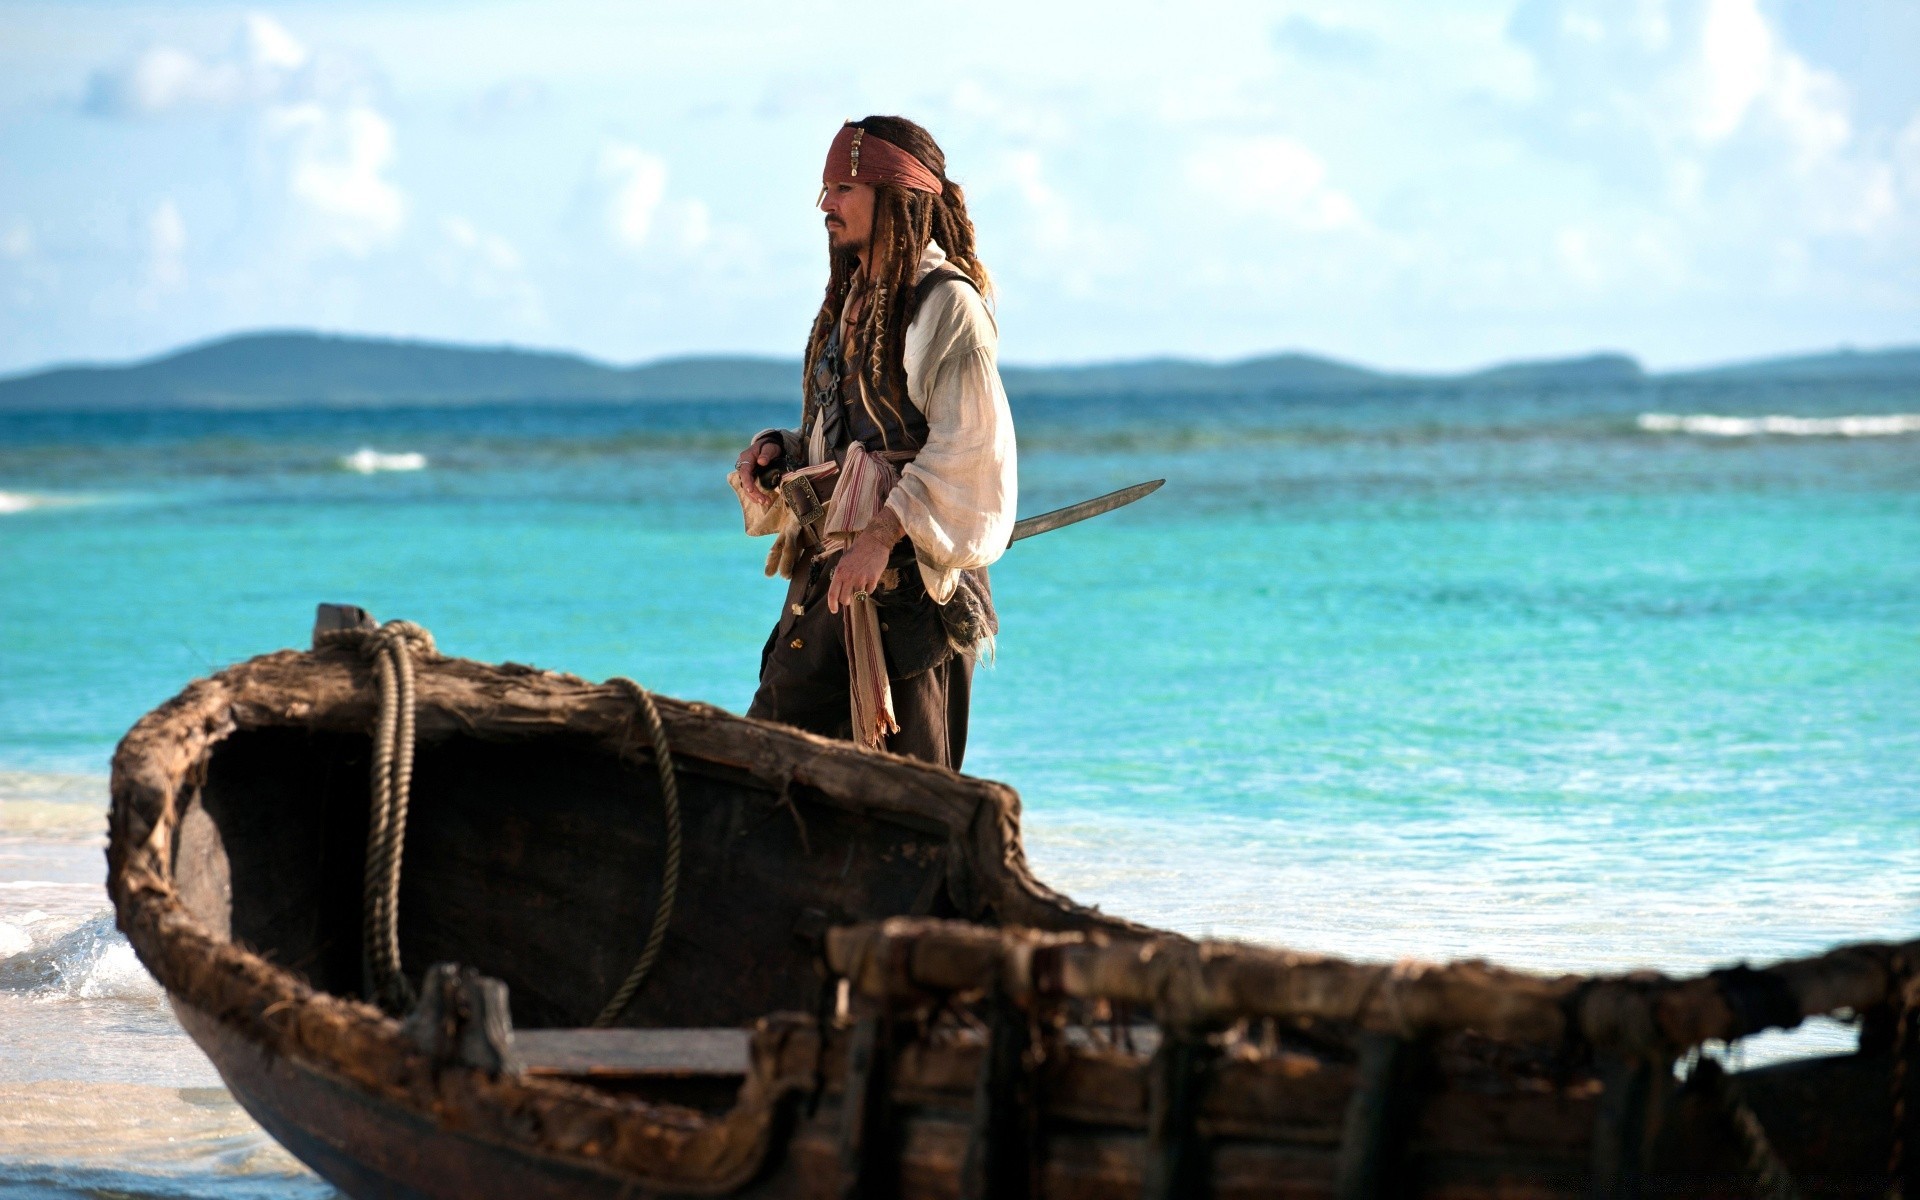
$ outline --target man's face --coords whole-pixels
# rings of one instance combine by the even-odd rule
[[[827,185],[819,204],[824,213],[831,247],[836,250],[864,251],[871,242],[876,192],[872,185],[840,182]]]

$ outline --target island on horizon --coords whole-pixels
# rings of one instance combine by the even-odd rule
[[[132,363],[54,366],[0,378],[0,412],[160,409],[257,409],[487,404],[516,402],[603,403],[783,400],[797,393],[799,360],[748,356],[686,356],[621,367],[574,353],[287,330],[233,334]],[[1285,395],[1504,388],[1556,390],[1637,387],[1661,382],[1750,383],[1839,382],[1920,383],[1920,346],[1863,351],[1847,349],[1674,372],[1649,373],[1630,355],[1615,353],[1504,363],[1452,375],[1391,372],[1297,351],[1221,363],[1193,359],[1161,358],[1074,366],[1002,367],[1004,383],[1013,397],[1167,394]]]

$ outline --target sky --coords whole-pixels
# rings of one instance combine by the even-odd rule
[[[246,5],[0,2],[0,373],[65,361],[133,359],[238,330],[287,327],[580,351],[622,364],[696,352],[796,355],[825,278],[824,234],[812,205],[826,146],[841,120],[880,111],[911,116],[935,133],[967,198],[996,287],[1003,361],[1036,365],[1176,355],[1223,359],[1297,349],[1385,367],[1435,370],[1611,349],[1666,368],[1836,347],[1920,343],[1920,0],[1354,0],[1345,3],[909,2],[891,4],[392,1]]]

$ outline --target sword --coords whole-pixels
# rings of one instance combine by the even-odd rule
[[[1166,480],[1161,479],[1141,483],[1072,505],[1017,521],[1013,528],[1009,544],[1091,518],[1128,505],[1158,490]]]

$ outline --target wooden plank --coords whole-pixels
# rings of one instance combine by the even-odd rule
[[[1656,1059],[1610,1055],[1599,1058],[1595,1065],[1604,1089],[1597,1107],[1592,1149],[1590,1194],[1597,1200],[1628,1200],[1641,1195],[1651,1111],[1658,1082],[1654,1076],[1663,1072],[1670,1080],[1672,1067]]]
[[[1199,1030],[1169,1030],[1149,1063],[1149,1106],[1145,1168],[1142,1193],[1146,1200],[1206,1200],[1211,1194],[1211,1145],[1198,1128],[1197,1118],[1203,1104],[1219,1049]]]
[[[1366,1032],[1359,1036],[1359,1080],[1346,1112],[1334,1194],[1341,1200],[1362,1200],[1404,1194],[1405,1143],[1413,1123],[1413,1110],[1419,1101],[1409,1065],[1416,1048],[1405,1039],[1390,1034]]]
[[[603,1078],[676,1078],[698,1076],[744,1076],[748,1066],[749,1033],[745,1029],[715,1028],[646,1029],[614,1028],[515,1030],[514,1045],[528,1075]]]
[[[1035,1168],[1039,1155],[1039,1122],[1034,1065],[1029,1056],[1031,1041],[1028,1014],[1003,994],[995,993],[990,1000],[988,1044],[981,1063],[972,1102],[971,1124],[960,1172],[960,1193],[964,1200],[1023,1200],[1037,1193]]]

